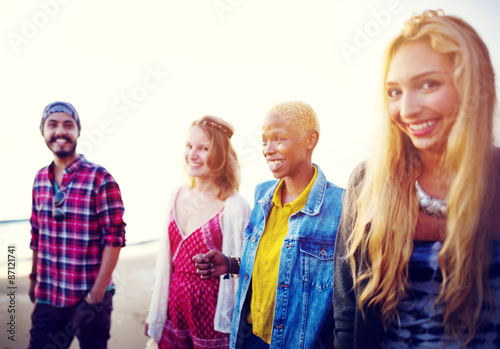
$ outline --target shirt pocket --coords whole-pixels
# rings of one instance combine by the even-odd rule
[[[253,234],[254,228],[254,224],[253,226],[252,222],[249,222],[247,226],[244,231],[243,238],[244,240],[248,240]]]
[[[300,241],[299,246],[300,244],[300,254],[302,277],[303,282],[310,285],[320,291],[333,288],[333,266],[334,244],[319,242]]]
[[[38,199],[35,202],[35,206],[36,212],[46,211],[47,212],[52,210],[52,197],[54,196],[49,193],[48,193],[43,192],[38,194],[39,195]]]

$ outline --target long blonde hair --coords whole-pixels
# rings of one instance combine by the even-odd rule
[[[444,165],[451,174],[451,183],[447,199],[446,237],[438,259],[443,279],[437,303],[443,306],[445,333],[451,337],[468,342],[474,337],[482,323],[481,309],[484,304],[491,310],[489,317],[497,306],[489,284],[490,255],[486,252],[491,237],[483,226],[484,215],[492,199],[489,195],[494,178],[493,167],[493,119],[496,103],[496,97],[493,70],[487,48],[474,29],[463,20],[453,16],[446,16],[440,11],[428,11],[407,21],[401,34],[394,39],[386,51],[382,82],[384,86],[392,58],[403,44],[416,41],[428,43],[435,51],[448,54],[452,57],[454,65],[454,84],[459,94],[460,106],[457,117],[448,138]],[[383,120],[372,155],[367,162],[366,176],[356,204],[357,218],[349,242],[349,256],[356,285],[363,285],[358,303],[363,313],[368,307],[377,311],[385,328],[397,317],[397,307],[408,289],[408,264],[413,248],[413,236],[416,228],[419,211],[419,204],[415,189],[415,181],[421,172],[421,162],[418,151],[409,139],[390,118],[387,109],[387,96],[385,92]],[[357,257],[358,252],[368,264],[360,266]]]

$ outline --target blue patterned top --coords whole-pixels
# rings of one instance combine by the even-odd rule
[[[437,297],[442,278],[438,262],[438,256],[443,244],[439,242],[432,242],[414,241],[414,249],[409,262],[409,277],[411,288],[406,299],[399,304],[398,309],[400,324],[396,318],[388,329],[381,347],[386,348],[444,348],[449,349],[461,347],[459,343],[447,341],[442,324],[442,308],[435,307],[434,303]],[[492,322],[482,330],[469,344],[466,348],[500,348],[500,310]],[[496,296],[497,302],[500,303],[500,240],[494,240],[490,276],[490,284]]]

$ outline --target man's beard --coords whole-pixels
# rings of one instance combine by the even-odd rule
[[[76,146],[77,146],[76,142],[72,142],[68,137],[62,136],[58,136],[60,137],[53,137],[48,143],[49,147],[56,156],[62,159],[70,157],[74,155],[76,150]],[[56,144],[56,140],[61,138],[67,141],[72,147],[68,150],[62,150],[54,151],[52,147],[54,143],[55,144]]]
[[[61,150],[59,151],[53,152],[56,156],[62,159],[65,158],[70,157],[74,155],[76,151],[76,143],[70,150],[66,151]]]

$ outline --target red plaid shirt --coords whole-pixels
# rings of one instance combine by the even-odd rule
[[[56,222],[52,216],[52,202],[54,194],[53,164],[40,170],[36,176],[33,188],[33,198],[31,222],[31,238],[30,248],[38,252],[36,297],[38,301],[49,303],[57,307],[68,307],[74,305],[88,293],[96,280],[100,268],[102,253],[105,246],[125,247],[125,224],[122,218],[124,209],[119,186],[105,169],[87,161],[81,154],[78,159],[65,169],[60,189],[66,194],[66,199],[60,208],[66,216],[62,222]]]

